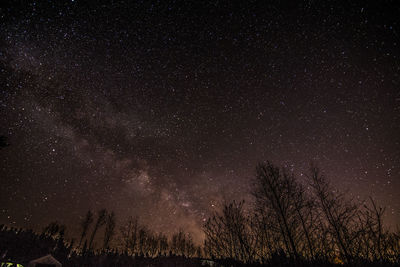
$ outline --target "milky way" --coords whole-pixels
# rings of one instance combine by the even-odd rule
[[[136,1],[132,4],[113,2],[107,5],[77,1],[31,1],[24,4],[9,4],[1,9],[0,43],[1,79],[0,97],[1,133],[10,145],[0,150],[1,178],[0,223],[39,229],[56,219],[77,230],[76,221],[89,209],[97,210],[103,207],[115,211],[120,222],[132,214],[156,231],[173,232],[180,228],[193,233],[197,241],[202,239],[201,226],[206,218],[228,201],[244,199],[249,201],[256,164],[267,159],[292,170],[301,180],[311,161],[318,164],[337,188],[348,191],[353,198],[362,200],[371,195],[387,208],[387,221],[391,226],[400,220],[400,93],[399,36],[396,16],[400,10],[392,4],[361,5],[348,1],[342,6],[326,1],[285,4],[271,1],[269,6],[248,0],[237,6],[222,2],[185,1],[181,3]]]

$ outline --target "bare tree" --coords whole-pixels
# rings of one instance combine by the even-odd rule
[[[185,256],[188,257],[194,257],[196,252],[196,250],[195,246],[193,242],[193,239],[190,233],[189,232],[186,236],[185,241]]]
[[[99,228],[104,225],[106,221],[107,213],[106,209],[103,209],[98,212],[97,220],[92,233],[89,244],[89,249],[92,250],[93,248],[93,244],[94,238]]]
[[[295,259],[299,259],[299,246],[298,242],[300,239],[300,225],[301,225],[296,208],[296,204],[299,200],[298,186],[293,176],[280,169],[269,162],[264,163],[266,164],[260,164],[257,168],[256,182],[255,189],[253,193],[255,197],[258,211],[263,214],[268,213],[272,215],[278,227],[276,230],[280,233],[286,252]]]
[[[138,232],[138,251],[142,256],[145,255],[148,250],[148,245],[149,231],[147,227],[142,225],[141,225]]]
[[[147,256],[155,257],[157,255],[159,247],[157,246],[159,245],[158,238],[157,234],[156,234],[151,231],[148,232],[147,241],[147,248],[146,252]]]
[[[167,254],[166,253],[168,250],[169,245],[168,244],[168,240],[167,236],[162,233],[159,233],[158,236],[158,253],[159,255],[163,254]]]
[[[384,224],[383,220],[384,214],[386,209],[382,207],[378,207],[375,201],[370,197],[369,206],[368,203],[364,203],[364,208],[361,212],[361,214],[359,217],[359,223],[362,228],[361,238],[358,240],[361,253],[363,258],[376,262],[393,261],[392,253],[397,249],[389,244],[394,244],[390,241],[395,239],[396,234],[384,229]]]
[[[315,258],[314,252],[315,250],[314,246],[315,240],[313,240],[312,232],[315,227],[314,222],[316,215],[314,211],[315,204],[313,200],[306,195],[304,188],[301,184],[297,184],[294,195],[294,206],[295,212],[301,224],[302,233],[306,242],[299,242],[304,243],[302,251],[307,250],[303,254],[310,260],[314,260]]]
[[[206,236],[205,245],[205,251],[211,256],[222,258],[227,258],[236,259],[245,262],[249,262],[253,261],[255,254],[254,248],[256,243],[256,238],[251,228],[252,225],[250,217],[244,214],[243,207],[243,202],[238,203],[234,202],[228,205],[225,205],[222,214],[216,213],[213,217],[208,220],[204,226],[204,231]]]
[[[121,236],[122,234],[123,245],[125,252],[129,253],[132,255],[137,252],[138,238],[138,233],[139,229],[138,220],[136,217],[129,217],[125,225],[120,228]]]
[[[83,239],[86,235],[89,227],[93,221],[93,212],[92,214],[91,210],[88,210],[85,217],[81,222],[80,224],[82,229],[82,233],[81,234],[79,243],[78,247],[81,247],[81,244]]]
[[[105,224],[106,224],[104,238],[103,248],[105,249],[109,249],[109,245],[115,233],[116,220],[114,211],[107,215],[106,221]]]
[[[385,255],[387,261],[399,264],[400,262],[400,229],[397,225],[397,229],[396,232],[394,232],[388,233],[385,241],[385,245],[384,247]]]
[[[354,242],[359,232],[352,228],[357,224],[356,222],[358,207],[346,199],[344,194],[334,191],[328,180],[323,176],[318,168],[313,166],[311,167],[310,184],[313,189],[323,215],[324,215],[326,224],[325,226],[328,230],[333,239],[332,241],[337,245],[341,255],[341,258],[350,263],[354,258]]]
[[[313,262],[362,264],[366,261],[385,263],[400,263],[400,230],[393,232],[385,231],[383,220],[385,209],[378,206],[372,198],[363,208],[354,201],[346,198],[345,194],[335,190],[316,167],[312,167],[307,187],[284,169],[279,168],[268,162],[257,167],[257,175],[253,193],[255,200],[251,215],[244,215],[242,204],[233,203],[225,206],[221,213],[217,213],[207,221],[204,227],[206,238],[204,244],[204,250],[206,255],[212,258],[229,258],[244,262],[250,262],[255,260],[270,264],[275,261],[282,263],[291,260],[299,261],[306,260]],[[179,243],[177,237],[173,242],[173,246]]]
[[[185,235],[182,229],[180,229],[177,233],[173,234],[171,241],[171,245],[170,247],[172,251],[175,255],[179,255],[181,256],[185,255]]]

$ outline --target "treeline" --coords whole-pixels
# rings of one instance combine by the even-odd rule
[[[0,262],[13,262],[26,265],[30,260],[51,254],[65,266],[186,266],[202,266],[201,259],[203,255],[202,247],[195,245],[190,234],[180,230],[168,238],[165,233],[157,233],[140,223],[138,218],[130,217],[117,229],[117,223],[115,214],[104,209],[100,209],[95,215],[90,209],[79,223],[80,231],[78,239],[65,240],[65,234],[68,227],[56,221],[50,223],[39,233],[29,230],[8,227],[4,225],[0,225]]]
[[[358,204],[348,199],[346,195],[334,189],[317,167],[311,167],[305,181],[302,182],[291,173],[270,163],[266,162],[258,166],[253,190],[254,202],[245,209],[244,202],[234,202],[225,206],[222,211],[208,220],[204,227],[206,238],[204,247],[206,254],[212,258],[222,259],[226,258],[248,263],[260,262],[265,263],[283,262],[292,263],[339,263],[365,265],[373,263],[384,264],[400,264],[400,231],[390,233],[384,226],[383,218],[385,209],[377,206],[376,202],[371,198],[366,202]]]
[[[87,240],[80,242],[84,245],[77,244],[74,239],[70,240],[64,238],[66,227],[56,222],[51,223],[43,229],[42,233],[37,233],[31,230],[27,230],[20,228],[11,228],[4,225],[0,225],[0,263],[15,264],[10,266],[16,266],[17,263],[26,267],[31,260],[50,254],[52,255],[65,266],[185,266],[203,266],[203,261],[198,255],[200,248],[195,246],[189,234],[185,234],[181,231],[175,234],[169,239],[162,233],[157,234],[151,231],[144,226],[137,223],[137,219],[130,218],[125,226],[121,227],[120,231],[124,233],[123,239],[118,239],[115,247],[111,248],[107,245],[108,234],[107,223],[103,225],[104,229],[97,224],[99,218],[103,217],[104,212],[100,211],[94,222],[92,230],[89,235],[86,228]],[[102,232],[103,236],[98,236],[97,240],[102,240],[102,247],[97,248],[94,242],[90,242],[95,235]]]
[[[13,260],[20,263],[49,254],[53,255],[66,266],[199,266],[206,264],[229,266],[333,266],[337,264],[345,264],[349,266],[397,266],[400,262],[400,231],[390,231],[384,227],[384,219],[385,208],[379,207],[373,199],[358,204],[334,188],[318,168],[312,167],[305,179],[299,179],[285,169],[268,162],[258,165],[252,193],[253,199],[252,203],[233,202],[224,206],[222,210],[207,220],[203,228],[205,235],[204,246],[195,245],[190,234],[179,231],[171,236],[150,230],[146,225],[140,223],[138,217],[130,217],[118,226],[115,214],[104,209],[95,213],[89,210],[79,223],[80,231],[77,239],[65,240],[66,226],[53,221],[39,233],[33,231],[0,226],[0,260]],[[205,264],[204,259],[213,260]]]
[[[153,257],[169,255],[191,257],[202,257],[202,250],[200,246],[196,246],[193,241],[191,235],[180,230],[169,239],[165,234],[161,232],[157,233],[149,229],[146,225],[140,224],[137,217],[129,217],[125,223],[119,228],[119,233],[116,230],[116,218],[114,212],[108,213],[104,208],[98,212],[96,216],[89,210],[84,218],[80,223],[81,229],[81,233],[77,249],[83,253],[100,249],[104,251],[109,251],[111,241],[119,234],[115,244],[114,248],[119,248],[119,251],[131,256]],[[102,246],[96,246],[94,241],[96,234],[103,228]],[[93,229],[89,232],[91,225]],[[96,240],[102,240],[101,237]]]
[[[130,217],[127,221],[120,229],[122,242],[122,250],[123,252],[133,256],[143,256],[150,257],[174,255],[176,256],[195,257],[199,258],[202,257],[202,252],[201,247],[195,245],[191,236],[189,233],[187,234],[180,230],[169,239],[167,237],[164,233],[156,233],[152,231],[145,226],[138,223],[138,219]]]

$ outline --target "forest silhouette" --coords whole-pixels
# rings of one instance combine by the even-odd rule
[[[0,226],[0,261],[26,264],[31,260],[45,255],[51,254],[65,266],[245,266],[398,266],[400,262],[400,230],[390,231],[385,225],[384,220],[385,208],[379,206],[372,197],[363,202],[356,202],[350,199],[348,195],[335,189],[319,168],[311,165],[309,172],[300,179],[292,173],[269,162],[264,162],[257,166],[252,192],[253,200],[250,204],[240,200],[226,204],[220,212],[216,212],[203,226],[205,237],[204,244],[200,246],[195,244],[190,234],[181,230],[170,237],[163,233],[157,233],[140,223],[139,217],[130,217],[124,222],[117,224],[116,214],[103,209],[95,213],[89,210],[80,222],[80,233],[76,240],[65,238],[66,226],[56,221],[45,227],[41,233],[30,230],[11,228],[4,225]]]

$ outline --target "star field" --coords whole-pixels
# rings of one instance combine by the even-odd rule
[[[1,76],[0,99],[1,125],[0,134],[6,136],[9,146],[0,150],[0,174],[2,189],[0,200],[0,223],[39,228],[56,218],[72,226],[89,208],[97,210],[103,207],[115,211],[120,222],[130,215],[137,215],[145,223],[157,231],[172,232],[180,228],[193,233],[197,241],[202,239],[202,222],[227,201],[245,199],[251,201],[250,194],[256,164],[267,159],[293,170],[296,175],[303,176],[311,162],[317,163],[340,190],[348,190],[352,197],[362,200],[371,195],[387,208],[387,224],[393,226],[400,220],[400,79],[398,23],[395,19],[400,10],[394,1],[374,4],[311,2],[285,4],[274,0],[268,5],[251,0],[237,5],[221,1],[205,3],[201,1],[135,1],[129,4],[121,1],[103,4],[75,1],[32,1],[16,4],[9,3],[1,8],[0,45]]]

